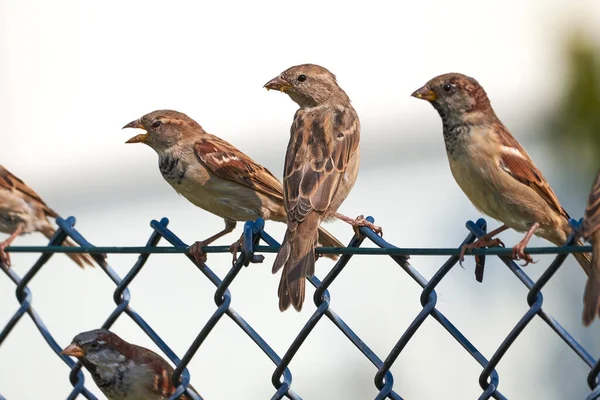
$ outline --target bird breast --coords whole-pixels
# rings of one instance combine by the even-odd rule
[[[11,234],[20,226],[23,225],[23,233],[29,233],[48,223],[46,219],[42,217],[42,221],[38,220],[35,208],[24,199],[13,192],[8,190],[0,190],[0,232]]]
[[[278,200],[231,180],[220,178],[207,169],[201,162],[194,160],[194,163],[186,163],[180,161],[171,161],[168,165],[175,165],[169,172],[165,167],[160,170],[163,176],[172,187],[194,205],[221,217],[238,221],[254,220],[258,218],[273,219],[284,221],[285,217],[282,200]]]
[[[499,167],[499,158],[495,151],[498,146],[490,145],[495,139],[487,128],[471,127],[464,135],[469,135],[460,141],[460,145],[455,147],[454,152],[448,154],[451,171],[458,185],[477,209],[487,215],[500,221],[514,229],[525,232],[532,223],[536,222],[536,218],[514,199],[520,197],[515,195],[514,191],[519,189],[519,186],[524,186]]]
[[[110,365],[96,365],[95,381],[109,400],[159,400],[167,398],[158,393],[151,390],[154,375],[150,368],[143,364],[138,366],[131,360],[124,363],[117,363]]]

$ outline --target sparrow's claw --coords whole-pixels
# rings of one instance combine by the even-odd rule
[[[243,237],[241,237],[241,238],[232,244],[231,244],[230,248],[230,252],[233,253],[232,265],[235,265],[238,259],[237,254],[243,247]]]
[[[469,245],[463,245],[461,248],[459,255],[459,265],[464,268],[462,264],[464,261],[464,256],[467,249]]]
[[[206,253],[203,252],[202,247],[206,246],[206,243],[203,241],[198,241],[191,245],[189,249],[189,253],[192,257],[197,263],[204,263],[207,261],[207,257]]]
[[[500,239],[496,238],[491,238],[481,237],[472,243],[466,244],[462,246],[459,256],[459,263],[461,267],[464,260],[464,256],[467,250],[471,250],[481,248],[489,247],[487,248],[499,246],[504,247],[504,243]],[[475,255],[476,265],[480,265],[480,259],[479,255]]]
[[[359,215],[351,224],[353,227],[356,235],[360,235],[359,228],[362,227],[367,227],[372,230],[378,235],[382,237],[383,237],[383,231],[381,227],[377,226],[365,219],[364,215]]]
[[[486,247],[505,247],[504,243],[499,239],[497,238],[493,238],[495,239],[491,239],[487,242]]]
[[[537,261],[534,261],[532,257],[524,252],[524,251],[526,244],[522,243],[520,243],[513,247],[512,254],[512,258],[516,260],[523,260],[525,264],[521,264],[522,267],[524,267],[531,263],[537,263]]]
[[[4,243],[0,243],[0,262],[4,264],[8,267],[12,266],[11,265],[11,262],[10,255],[4,251],[7,246],[8,245]]]

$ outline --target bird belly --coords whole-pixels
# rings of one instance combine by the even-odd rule
[[[451,170],[454,177],[459,186],[477,209],[483,213],[501,222],[518,231],[525,231],[536,221],[535,217],[524,208],[519,206],[511,196],[509,191],[503,190],[497,186],[498,179],[506,178],[494,176],[496,170],[494,166],[488,165],[484,162],[477,165],[463,156],[458,159],[451,159],[450,164]],[[500,173],[506,173],[498,169]]]
[[[254,220],[258,218],[269,218],[272,211],[267,203],[264,208],[258,193],[251,189],[231,181],[222,179],[209,173],[203,169],[188,170],[182,179],[168,181],[175,190],[193,204],[220,217],[237,221]]]

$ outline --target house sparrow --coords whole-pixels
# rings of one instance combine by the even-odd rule
[[[201,248],[230,232],[236,227],[236,221],[246,221],[260,218],[282,222],[286,222],[286,215],[283,203],[283,187],[270,171],[260,165],[229,143],[207,132],[195,121],[183,113],[170,110],[158,110],[145,115],[139,119],[128,124],[123,128],[136,128],[143,129],[148,133],[136,135],[125,143],[143,143],[154,149],[159,157],[159,168],[162,175],[171,186],[193,204],[203,209],[221,217],[225,220],[225,229],[203,241],[197,242],[190,247],[190,254],[199,262],[206,262],[206,255]],[[319,227],[319,242],[325,247],[344,247],[339,241],[323,228]],[[234,256],[241,243],[241,239],[232,245]],[[336,259],[337,255],[329,255],[330,258]]]
[[[71,344],[61,352],[65,355],[76,357],[89,372],[97,386],[109,400],[166,400],[175,392],[176,388],[171,381],[174,369],[161,357],[151,350],[126,342],[114,333],[104,329],[97,329],[76,335]],[[189,395],[183,394],[178,398],[186,400],[190,399]],[[191,385],[187,388],[197,394],[197,392]]]
[[[4,251],[18,236],[36,231],[40,232],[50,240],[56,231],[47,218],[57,218],[58,214],[50,208],[46,204],[32,189],[6,169],[0,165],[0,232],[10,234],[9,238],[0,243],[0,261],[10,267],[10,255]],[[68,253],[69,257],[82,268],[86,265],[93,266],[92,258],[87,254]],[[73,247],[78,245],[66,238],[62,245]]]
[[[594,318],[600,311],[600,228],[600,189],[600,172],[599,170],[591,190],[585,212],[581,235],[591,241],[592,245],[592,258],[590,271],[584,294],[584,309],[582,319],[584,326],[590,325]]]
[[[461,257],[467,248],[484,247],[502,243],[493,236],[509,228],[526,233],[525,237],[513,248],[513,258],[533,262],[531,256],[524,253],[524,249],[534,233],[557,245],[563,245],[571,231],[568,221],[569,217],[545,179],[526,152],[497,117],[484,90],[475,79],[461,74],[451,73],[433,78],[424,86],[414,92],[411,96],[429,101],[441,116],[446,149],[452,174],[460,187],[478,210],[502,222],[504,225],[482,237],[474,244],[463,247]],[[588,275],[590,270],[590,254],[574,253],[575,257]]]
[[[335,216],[355,226],[367,226],[381,233],[381,228],[374,226],[361,217],[353,219],[335,213],[352,188],[358,175],[359,161],[360,122],[347,94],[338,86],[335,75],[319,65],[305,64],[291,67],[264,85],[268,89],[279,90],[289,95],[300,107],[295,114],[291,129],[284,167],[284,202],[288,217],[286,234],[272,268],[273,274],[283,267],[278,293],[280,310],[284,311],[292,304],[296,310],[301,311],[305,295],[305,278],[314,275],[317,228],[322,221]]]

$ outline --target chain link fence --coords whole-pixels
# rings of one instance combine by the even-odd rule
[[[119,319],[126,315],[134,321],[176,366],[172,379],[178,387],[170,399],[176,399],[185,392],[190,380],[190,375],[186,367],[214,328],[226,314],[264,353],[275,364],[271,380],[274,390],[271,399],[302,399],[301,395],[293,390],[290,363],[307,338],[325,315],[374,366],[374,384],[379,392],[374,399],[404,399],[395,386],[391,367],[427,318],[431,317],[443,327],[482,368],[478,381],[482,391],[479,399],[508,399],[500,390],[497,366],[515,341],[533,319],[540,317],[590,369],[587,380],[590,392],[585,400],[600,399],[600,364],[550,315],[544,311],[542,290],[561,266],[569,254],[578,251],[592,251],[588,246],[584,248],[572,246],[576,238],[573,233],[563,247],[532,248],[526,251],[531,254],[556,254],[555,259],[535,283],[510,257],[511,249],[502,248],[476,249],[471,252],[480,256],[481,263],[475,270],[476,280],[481,281],[484,275],[485,256],[499,256],[515,277],[529,289],[526,299],[528,309],[488,360],[437,307],[436,287],[458,262],[458,254],[462,245],[473,242],[486,233],[486,223],[482,218],[476,222],[467,222],[468,235],[456,248],[440,249],[415,249],[399,248],[389,243],[367,228],[360,228],[361,236],[355,236],[345,248],[317,248],[317,254],[335,253],[342,255],[329,273],[320,281],[315,275],[308,280],[316,289],[313,299],[316,309],[283,355],[279,356],[252,326],[230,306],[232,294],[228,288],[245,266],[263,261],[264,257],[259,253],[276,252],[279,246],[278,242],[265,232],[263,219],[244,224],[244,250],[222,281],[206,264],[196,264],[197,269],[216,287],[214,296],[215,310],[180,360],[138,312],[130,306],[131,293],[128,287],[144,266],[150,255],[156,253],[187,253],[188,246],[169,229],[167,218],[151,222],[152,232],[145,247],[94,247],[74,228],[75,218],[57,219],[59,228],[47,246],[10,247],[8,252],[38,252],[43,254],[22,278],[4,265],[0,265],[1,269],[16,286],[16,296],[20,305],[0,332],[0,347],[19,320],[27,314],[31,319],[48,345],[60,359],[72,369],[69,378],[73,388],[67,399],[75,399],[80,395],[88,399],[98,399],[86,385],[80,364],[59,352],[69,343],[58,344],[32,305],[32,292],[27,286],[55,252],[88,252],[116,286],[113,297],[116,306],[101,327],[108,329]],[[330,294],[327,290],[355,254],[390,257],[423,289],[420,296],[421,310],[385,357],[380,357],[358,336],[330,306]],[[444,255],[449,257],[429,281],[404,259],[411,255]],[[125,277],[121,278],[105,260],[103,253],[140,253],[137,261]],[[73,248],[58,246],[68,235],[83,248]],[[205,252],[228,252],[229,246],[210,246]],[[161,239],[167,241],[173,247],[156,247]],[[375,247],[361,247],[365,241],[372,243]],[[570,221],[576,230],[580,223]],[[197,399],[201,398],[190,393],[190,397]],[[203,387],[195,386],[201,394]],[[260,245],[261,239],[266,245]]]

